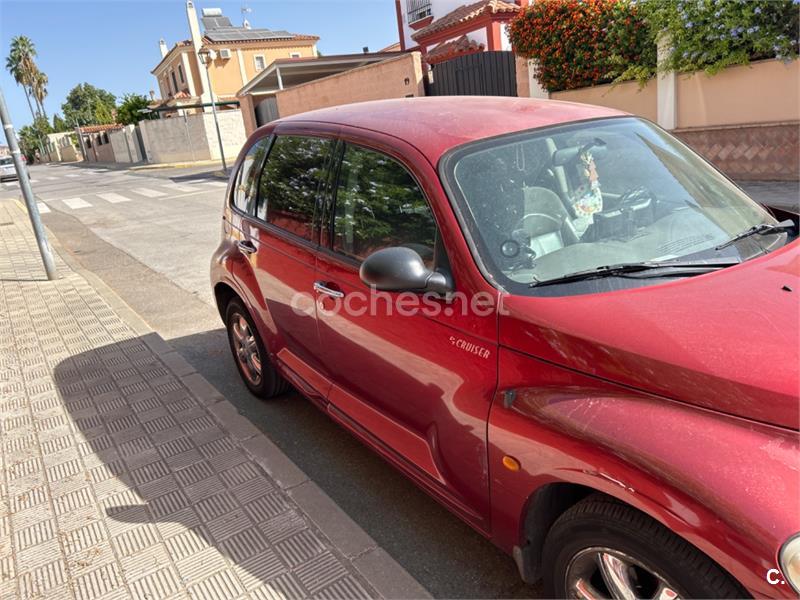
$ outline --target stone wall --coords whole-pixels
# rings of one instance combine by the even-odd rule
[[[135,125],[128,125],[121,129],[109,133],[109,139],[113,149],[115,161],[119,163],[134,163],[141,162],[143,159],[140,153],[139,146],[136,138]]]
[[[142,121],[139,125],[144,143],[147,163],[189,162],[219,159],[219,144],[212,114],[208,112],[146,121]],[[240,109],[217,111],[226,159],[232,161],[238,154],[246,138]]]

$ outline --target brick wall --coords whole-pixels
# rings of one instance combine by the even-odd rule
[[[747,125],[673,130],[674,134],[730,177],[739,180],[779,180],[788,181],[800,179],[800,126],[796,123],[774,123],[770,124]]]
[[[279,115],[282,117],[315,109],[363,101],[414,96],[424,96],[424,84],[420,53],[414,52],[402,56],[351,70],[280,91],[276,95]]]

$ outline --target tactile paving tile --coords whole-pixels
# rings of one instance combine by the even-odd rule
[[[379,596],[305,516],[286,493],[238,447],[208,410],[157,355],[116,314],[87,282],[58,259],[59,280],[45,282],[35,242],[20,224],[2,227],[0,234],[0,598],[74,598],[78,600],[181,597],[202,600],[304,598],[366,598]]]

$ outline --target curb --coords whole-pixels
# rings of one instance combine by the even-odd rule
[[[242,449],[249,458],[263,469],[296,503],[302,511],[379,594],[388,600],[427,599],[432,598],[429,592],[383,549],[265,435],[246,418],[210,383],[95,274],[87,270],[63,248],[54,234],[47,228],[48,242],[70,269],[84,278],[147,346],[197,398],[219,424]]]

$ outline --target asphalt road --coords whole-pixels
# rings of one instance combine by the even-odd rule
[[[124,171],[78,166],[32,166],[30,172],[45,223],[62,249],[99,277],[229,399],[397,561],[437,598],[501,598],[539,597],[540,591],[520,582],[513,561],[420,490],[295,392],[264,403],[252,397],[240,382],[228,349],[225,333],[213,303],[208,278],[209,257],[219,241],[223,181],[212,176],[208,169]],[[18,195],[16,183],[0,183],[0,198]]]

